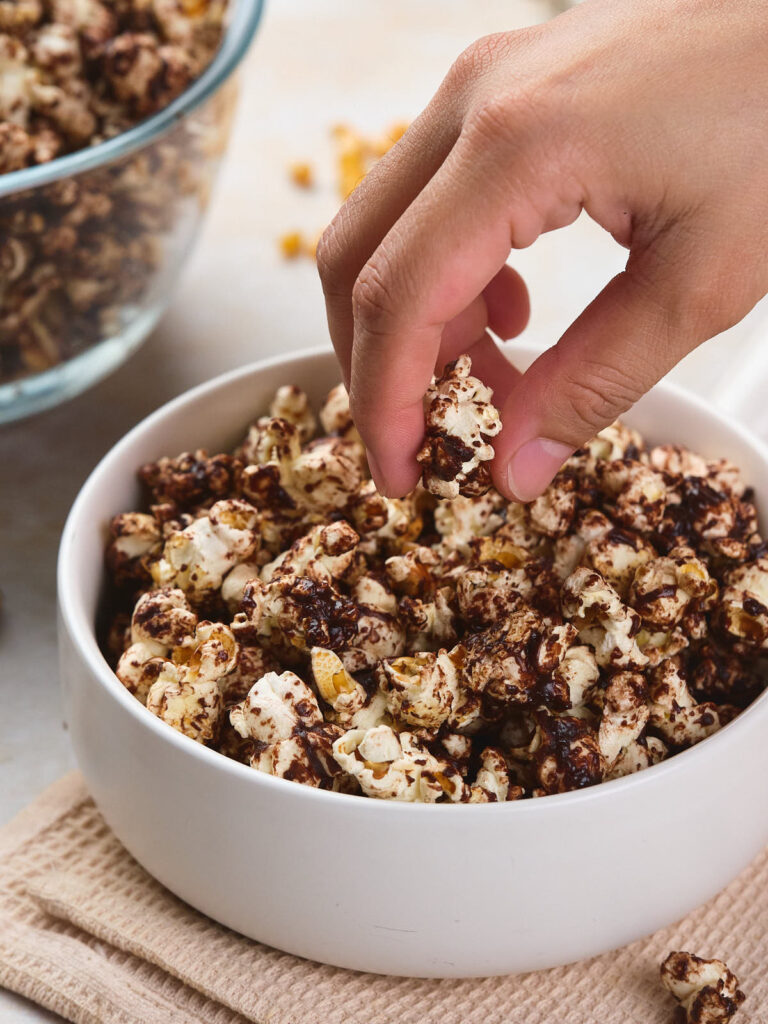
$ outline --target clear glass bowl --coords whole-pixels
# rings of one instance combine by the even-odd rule
[[[43,164],[0,176],[0,424],[47,409],[83,391],[117,367],[142,343],[166,308],[184,262],[193,247],[228,138],[236,94],[234,72],[252,40],[262,13],[263,0],[232,0],[229,22],[222,43],[210,65],[182,95],[156,114],[115,138]]]

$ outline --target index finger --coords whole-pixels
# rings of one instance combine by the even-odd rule
[[[416,456],[424,434],[423,397],[432,377],[445,324],[459,314],[480,294],[504,264],[516,239],[513,223],[527,243],[540,232],[536,214],[506,189],[489,187],[487,180],[479,180],[471,146],[463,146],[461,138],[437,173],[385,237],[359,276],[353,292],[354,329],[350,397],[353,417],[368,448],[377,485],[386,494],[404,494],[415,486],[419,473]]]

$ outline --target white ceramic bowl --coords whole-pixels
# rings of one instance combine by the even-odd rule
[[[200,446],[215,450],[231,448],[280,383],[297,383],[318,401],[339,377],[331,353],[314,352],[265,361],[215,379],[161,408],[127,435],[94,470],[71,510],[61,544],[59,567],[60,650],[68,720],[78,762],[101,812],[124,845],[151,874],[191,905],[245,935],[300,956],[359,970],[415,976],[480,976],[554,966],[618,947],[676,920],[718,892],[768,842],[768,809],[764,781],[768,774],[768,692],[714,737],[656,767],[588,790],[510,804],[444,806],[405,805],[325,792],[267,776],[193,742],[154,718],[121,686],[99,651],[94,632],[107,524],[114,513],[137,507],[136,467],[158,456]],[[764,508],[768,507],[768,452],[756,439],[682,391],[663,384],[642,400],[625,419],[655,441],[678,441],[710,455],[726,455],[742,467]],[[523,362],[533,353],[520,346]]]

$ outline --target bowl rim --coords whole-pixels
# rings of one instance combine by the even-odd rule
[[[111,139],[56,158],[46,163],[0,175],[0,198],[48,184],[65,177],[71,177],[129,155],[151,143],[196,108],[215,92],[243,58],[254,36],[262,15],[265,0],[236,0],[234,10],[219,47],[210,63],[185,91],[161,110]]]
[[[372,799],[305,786],[260,772],[201,744],[175,730],[150,713],[125,689],[109,666],[97,642],[95,630],[77,596],[78,569],[73,557],[75,539],[80,530],[95,527],[84,516],[99,480],[133,443],[169,416],[205,400],[242,379],[281,366],[288,368],[307,359],[333,355],[331,348],[323,344],[257,360],[211,378],[168,401],[135,425],[102,457],[83,484],[69,512],[61,537],[57,563],[57,598],[61,627],[65,628],[75,649],[103,690],[143,727],[201,764],[246,780],[246,785],[263,786],[286,799],[324,802],[338,811],[358,807],[360,814],[417,815],[446,813],[443,808],[454,804],[426,804]],[[739,734],[761,714],[768,718],[768,688],[716,734],[666,760],[635,773],[583,789],[538,799],[482,804],[462,804],[462,815],[511,815],[522,816],[556,814],[561,807],[573,807],[621,797],[625,792],[663,783],[665,777],[679,772],[719,744],[738,741]],[[719,412],[693,392],[667,381],[662,381],[653,388],[715,420],[756,451],[768,468],[768,446],[746,426]],[[542,350],[531,344],[517,343],[508,354],[537,355]]]

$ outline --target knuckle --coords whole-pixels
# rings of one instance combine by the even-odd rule
[[[346,211],[343,206],[332,222],[324,231],[318,243],[316,253],[316,264],[323,288],[327,295],[345,291],[347,295],[353,284],[357,268],[351,262],[352,247],[350,243],[350,233]]]
[[[575,426],[580,436],[569,438],[580,445],[612,422],[638,400],[640,392],[628,371],[604,363],[582,361],[576,372],[569,372],[558,382],[559,398],[557,405],[576,420]]]
[[[319,240],[316,251],[316,262],[318,271],[324,290],[335,290],[338,286],[340,274],[340,262],[341,248],[338,244],[335,226],[332,222],[323,232]]]
[[[352,291],[353,312],[355,320],[361,324],[371,333],[376,334],[384,331],[393,322],[396,306],[392,276],[385,256],[376,253],[368,262],[358,276]]]
[[[479,98],[472,106],[465,121],[464,132],[479,143],[495,145],[513,143],[519,159],[521,147],[536,138],[547,118],[547,103],[545,97],[533,84],[521,81],[499,93]]]

